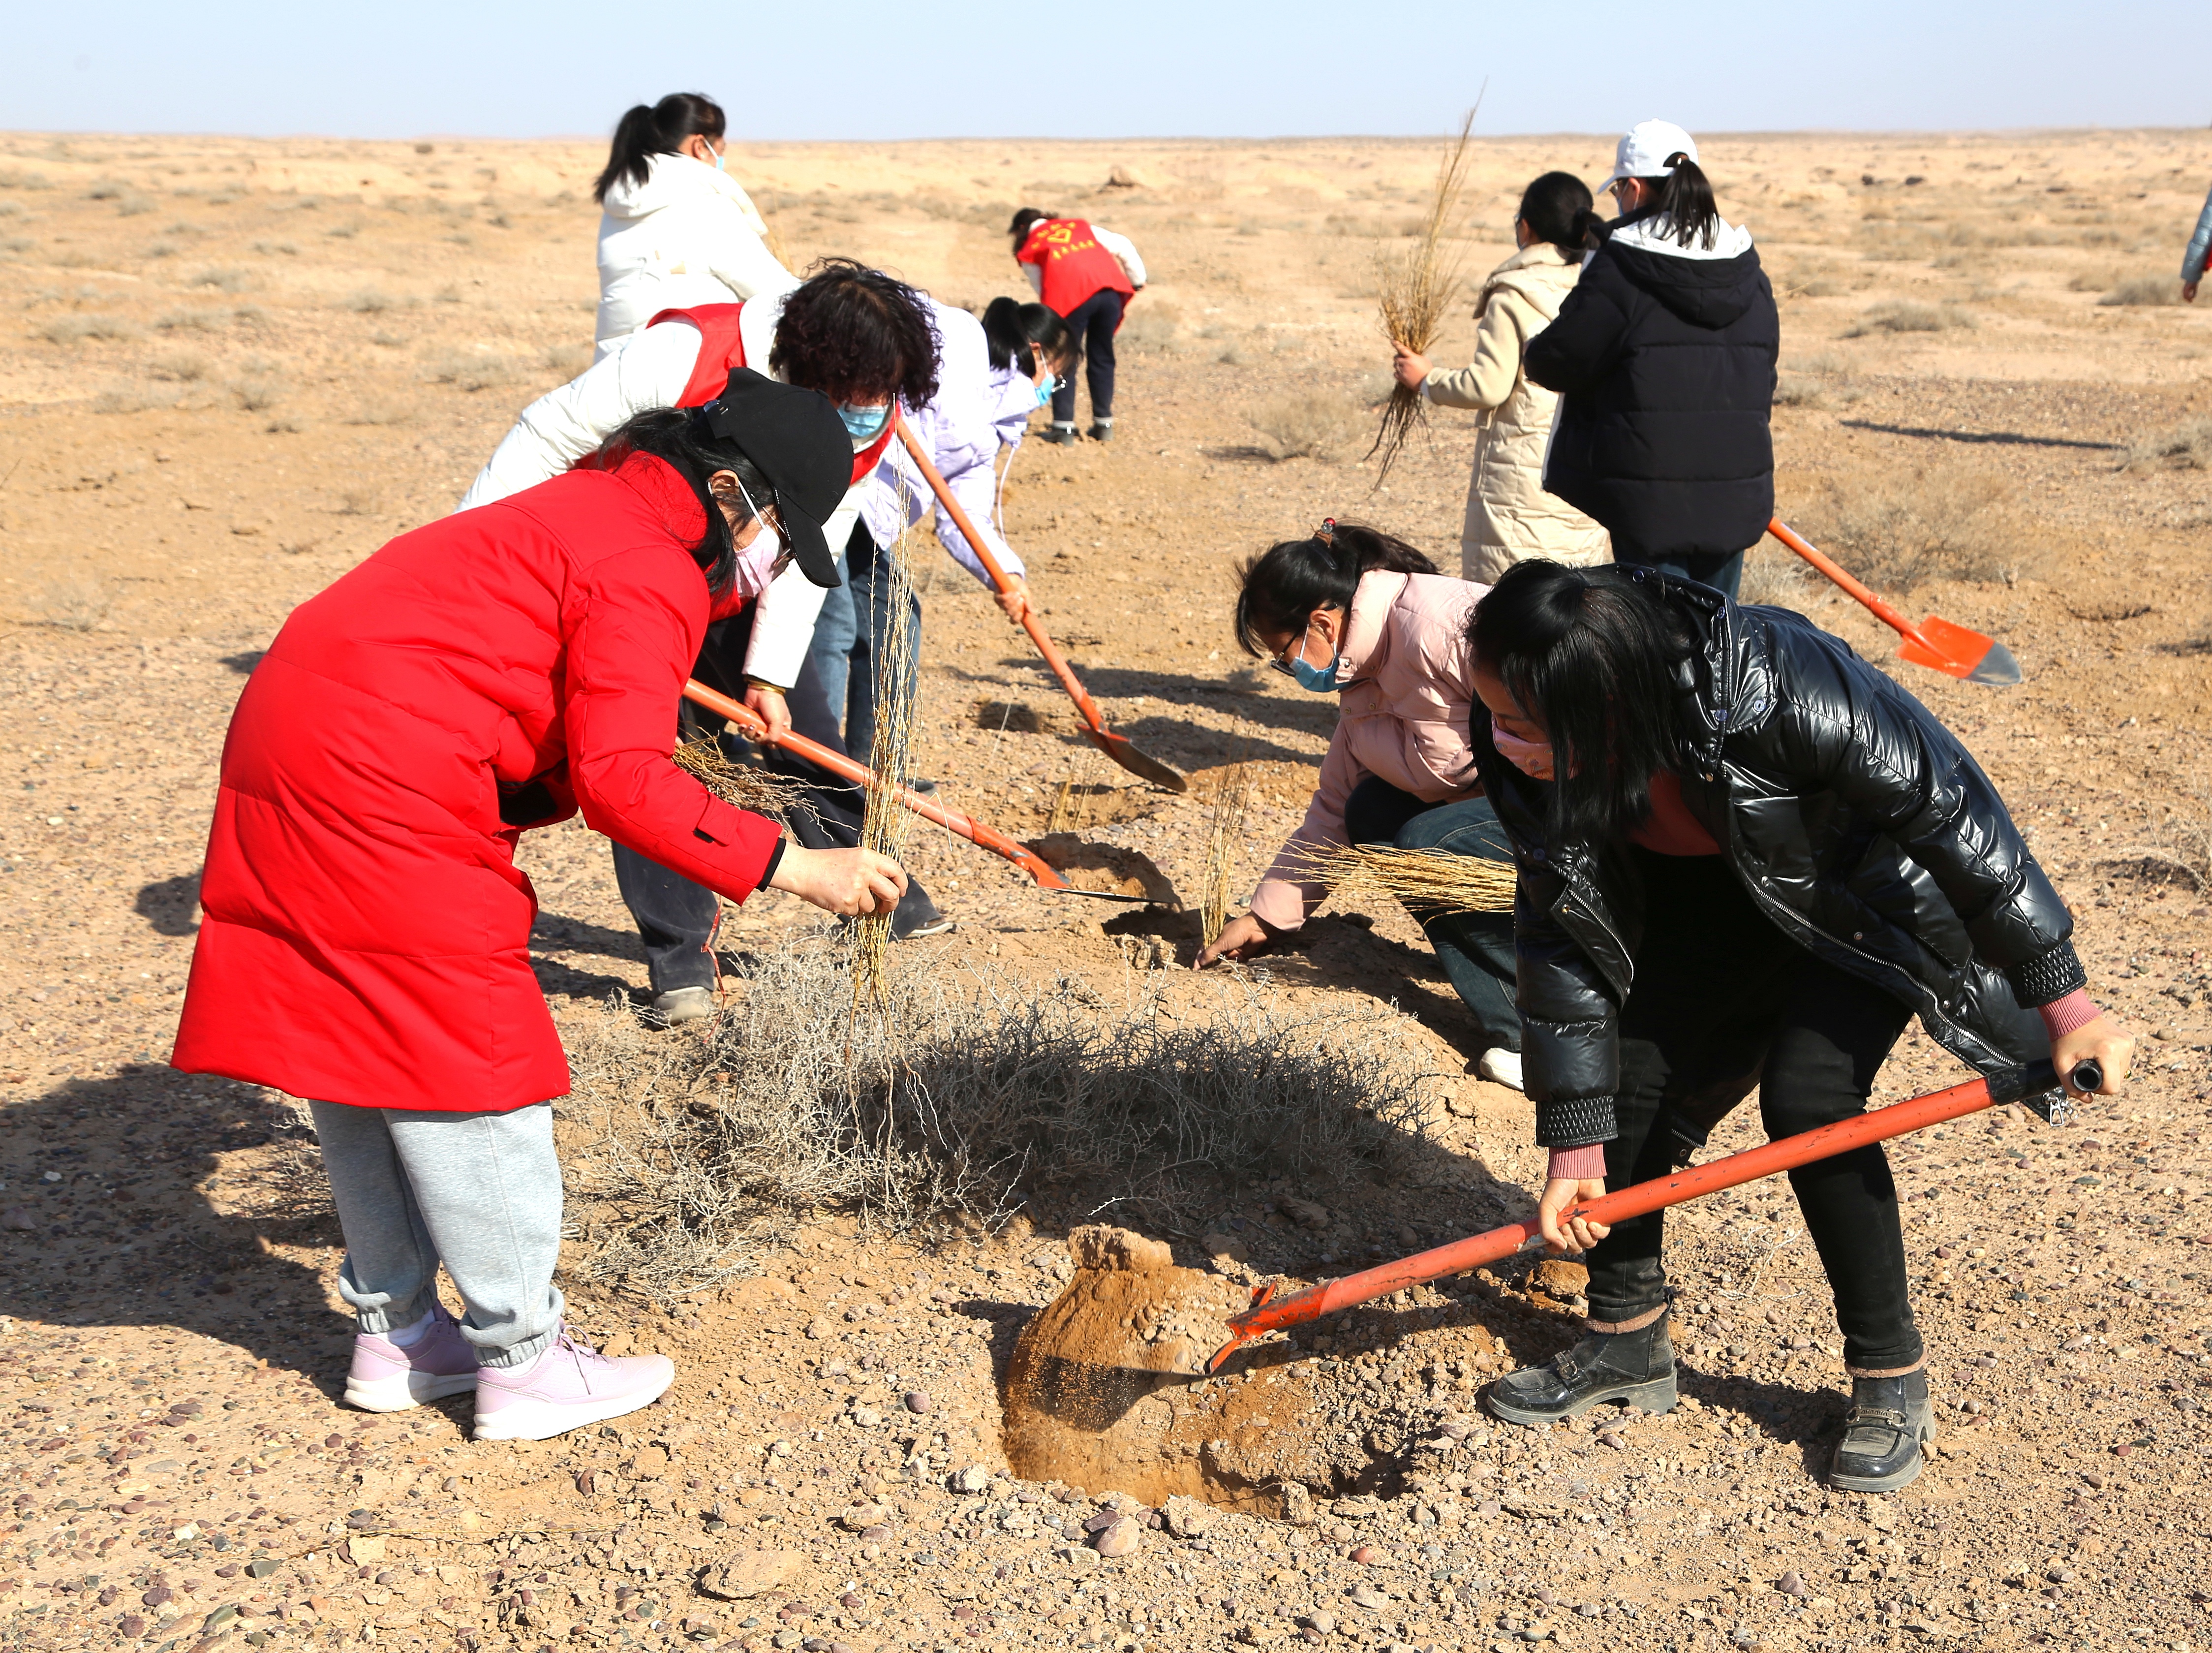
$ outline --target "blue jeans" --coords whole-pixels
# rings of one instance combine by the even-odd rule
[[[1655,568],[1677,578],[1691,580],[1719,590],[1732,601],[1738,600],[1745,552],[1741,551],[1729,555],[1701,554],[1649,560],[1635,560],[1635,566]]]
[[[1522,1033],[1515,1001],[1516,973],[1512,913],[1442,913],[1425,910],[1413,913],[1448,979],[1474,1017],[1480,1031],[1481,1049],[1520,1050]],[[1510,841],[1486,798],[1434,805],[1371,775],[1356,786],[1346,804],[1346,836],[1353,844],[1384,843],[1402,849],[1433,850],[1510,862]]]

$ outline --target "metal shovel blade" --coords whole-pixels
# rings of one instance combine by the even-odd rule
[[[1918,639],[1909,637],[1899,652],[1902,659],[1960,678],[1991,686],[2014,686],[2023,681],[2021,668],[2008,648],[1987,635],[1932,615],[1923,621],[1918,631],[1930,647],[1923,647]]]
[[[1128,738],[1109,730],[1087,728],[1085,732],[1109,758],[1124,769],[1155,785],[1178,793],[1188,792],[1188,779],[1176,769],[1141,751]]]

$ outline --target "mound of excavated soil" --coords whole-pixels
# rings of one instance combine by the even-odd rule
[[[1077,1272],[1065,1291],[1024,1328],[1006,1370],[1002,1399],[1005,1450],[1010,1465],[1025,1479],[1066,1482],[1094,1493],[1118,1491],[1157,1506],[1176,1494],[1306,1525],[1315,1519],[1316,1500],[1393,1491],[1425,1442],[1443,1450],[1468,1432],[1453,1381],[1511,1364],[1504,1343],[1481,1326],[1462,1324],[1421,1340],[1431,1358],[1425,1386],[1401,1363],[1403,1350],[1324,1352],[1346,1341],[1405,1342],[1403,1334],[1373,1340],[1374,1319],[1327,1322],[1307,1334],[1307,1350],[1285,1340],[1242,1349],[1218,1378],[1203,1376],[1205,1360],[1228,1339],[1226,1320],[1249,1304],[1248,1290],[1221,1276],[1173,1265],[1168,1246],[1121,1229],[1076,1229],[1068,1243]],[[1429,1311],[1403,1330],[1433,1326],[1448,1297],[1427,1290],[1402,1295],[1406,1307]]]

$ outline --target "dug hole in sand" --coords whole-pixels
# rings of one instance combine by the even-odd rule
[[[1231,1338],[1227,1320],[1249,1305],[1250,1288],[1227,1276],[1176,1265],[1169,1245],[1121,1229],[1093,1225],[1072,1231],[1067,1243],[1076,1272],[1064,1291],[1023,1328],[1006,1368],[1002,1396],[1005,1454],[1021,1478],[1073,1485],[1092,1494],[1120,1491],[1158,1508],[1176,1496],[1304,1526],[1316,1521],[1316,1499],[1395,1494],[1425,1449],[1444,1454],[1470,1433],[1474,1422],[1452,1405],[1407,1407],[1411,1396],[1343,1362],[1302,1358],[1298,1343],[1281,1340],[1243,1347],[1215,1378],[1204,1375],[1205,1362]],[[1449,1335],[1468,1377],[1512,1364],[1503,1342],[1481,1327],[1460,1324]],[[1327,1322],[1302,1332],[1308,1347],[1328,1348],[1335,1340]],[[1416,1316],[1442,1312],[1399,1294]]]

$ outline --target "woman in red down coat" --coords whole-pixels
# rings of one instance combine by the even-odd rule
[[[348,1398],[380,1411],[475,1387],[478,1437],[539,1438],[650,1402],[673,1375],[662,1356],[609,1361],[566,1336],[551,1274],[559,1240],[560,1187],[548,1103],[569,1090],[567,1064],[528,956],[535,894],[513,858],[520,832],[570,817],[738,902],[769,882],[840,914],[879,911],[904,888],[896,863],[862,850],[811,851],[781,840],[777,824],[719,801],[670,761],[678,696],[708,623],[738,608],[788,556],[820,585],[837,580],[820,526],[848,488],[851,446],[828,398],[740,369],[705,409],[641,414],[574,471],[400,537],[293,613],[252,674],[230,724],[203,884],[204,914],[173,1064],[270,1085],[310,1100],[349,1249],[340,1288],[361,1318]],[[441,1261],[469,1309],[456,1323],[436,1298]]]

